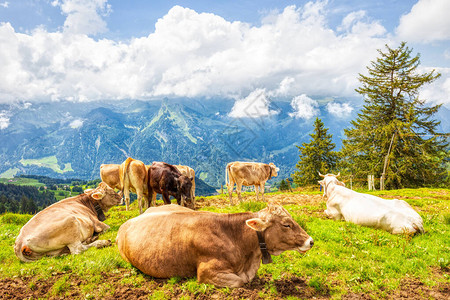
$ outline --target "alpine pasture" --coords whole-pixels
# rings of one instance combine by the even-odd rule
[[[406,200],[424,219],[425,234],[415,235],[395,235],[379,230],[363,227],[342,221],[334,221],[325,217],[326,200],[319,191],[315,192],[273,193],[266,194],[266,200],[279,202],[289,211],[297,222],[314,238],[315,246],[304,255],[290,250],[273,258],[273,263],[261,266],[254,280],[241,288],[220,288],[196,282],[196,278],[184,278],[156,279],[143,274],[120,257],[116,244],[104,249],[91,249],[80,255],[70,255],[54,258],[45,258],[32,263],[21,263],[14,254],[13,247],[20,228],[33,216],[7,213],[0,216],[0,299],[60,299],[64,298],[83,299],[304,299],[367,299],[380,298],[449,299],[450,292],[450,189],[404,189],[398,190],[370,192],[388,199],[396,198]],[[218,212],[229,213],[260,210],[266,206],[266,202],[256,202],[254,193],[244,193],[243,203],[230,207],[227,195],[197,197],[196,209]],[[106,222],[112,228],[101,237],[114,242],[119,227],[127,220],[138,215],[137,203],[133,202],[131,211],[126,211],[124,206],[116,206],[108,212]]]

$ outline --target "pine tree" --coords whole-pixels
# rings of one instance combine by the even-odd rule
[[[289,190],[289,188],[287,183],[284,179],[280,182],[279,189],[281,191],[285,191]]]
[[[300,152],[300,159],[296,166],[298,170],[292,175],[294,182],[300,185],[315,184],[321,179],[317,172],[325,174],[330,172],[335,169],[338,157],[336,152],[334,151],[335,145],[332,141],[332,135],[327,133],[328,129],[324,127],[324,123],[317,117],[314,123],[314,131],[311,135],[310,133],[311,139],[309,143],[302,143],[302,146],[297,146]]]
[[[21,198],[20,207],[20,213],[24,214],[28,213],[29,209],[28,207],[29,201],[29,200],[26,196],[22,196]]]
[[[431,118],[437,112],[441,105],[426,105],[424,99],[419,98],[419,91],[422,86],[432,82],[441,75],[434,70],[428,73],[418,74],[417,69],[420,64],[419,55],[411,56],[412,49],[407,48],[405,41],[395,50],[386,45],[386,52],[379,51],[380,57],[368,67],[368,76],[358,74],[362,86],[355,90],[364,96],[365,105],[358,115],[357,119],[351,122],[352,128],[344,129],[346,138],[343,142],[342,157],[347,166],[357,178],[365,178],[369,173],[379,177],[385,172],[386,187],[395,188],[406,186],[418,186],[435,182],[442,179],[445,173],[442,162],[446,154],[447,143],[442,135],[437,134],[436,127],[441,123]]]

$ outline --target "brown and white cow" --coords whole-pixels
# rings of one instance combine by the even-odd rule
[[[29,262],[39,259],[44,256],[58,256],[64,254],[78,254],[92,247],[102,248],[111,244],[110,240],[97,240],[99,234],[103,233],[110,228],[107,224],[103,223],[105,219],[105,213],[112,207],[121,203],[122,197],[105,183],[101,182],[97,188],[76,196],[62,200],[46,208],[38,213],[33,217],[22,227],[16,240],[14,249],[17,257],[24,262]]]
[[[182,174],[190,178],[192,183],[191,193],[191,197],[194,204],[195,206],[195,171],[191,167],[183,165],[175,165],[175,166],[181,173]]]
[[[258,199],[259,191],[262,195],[262,200],[264,200],[264,189],[266,181],[272,178],[277,176],[279,169],[272,163],[266,164],[262,163],[250,162],[230,162],[226,167],[225,181],[226,181],[228,192],[229,194],[230,204],[233,204],[232,199],[232,194],[234,187],[235,182],[236,184],[236,191],[238,195],[239,202],[242,202],[241,194],[241,190],[243,185],[248,186],[254,185],[255,187],[256,198]]]
[[[165,204],[171,204],[170,197],[171,196],[175,197],[179,205],[186,206],[194,209],[193,201],[191,195],[192,179],[184,175],[173,165],[163,162],[153,162],[152,164],[148,169],[148,186],[149,196],[152,201],[151,206],[156,206],[156,193],[161,194]]]
[[[130,198],[129,194],[130,190],[137,194],[137,198],[139,206],[140,213],[144,212],[142,207],[146,207],[149,200],[148,189],[148,167],[141,161],[128,157],[121,165],[115,164],[102,164],[100,167],[100,176],[102,181],[106,183],[111,187],[121,190],[124,196],[127,211],[129,210]]]
[[[288,212],[281,206],[269,204],[267,208],[255,213],[251,212],[231,214],[225,214],[202,211],[194,211],[187,208],[175,205],[167,205],[149,208],[145,213],[124,223],[119,229],[116,241],[122,257],[144,273],[154,277],[167,278],[175,276],[186,277],[192,277],[196,276],[199,282],[212,284],[225,287],[239,287],[251,281],[259,268],[263,257],[267,259],[266,263],[271,262],[270,255],[278,255],[287,250],[295,250],[303,253],[311,249],[314,243],[312,238],[296,223]]]

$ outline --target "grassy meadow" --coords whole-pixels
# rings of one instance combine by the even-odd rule
[[[261,265],[256,278],[244,287],[235,289],[221,288],[199,283],[193,278],[156,279],[143,274],[120,258],[116,245],[102,249],[91,249],[80,255],[71,255],[55,258],[45,258],[32,263],[22,263],[14,256],[13,245],[21,227],[30,219],[32,215],[5,214],[0,217],[0,298],[43,298],[112,299],[117,298],[140,299],[310,299],[356,299],[401,298],[450,299],[450,189],[404,189],[391,191],[377,191],[371,193],[386,198],[396,198],[406,200],[422,216],[426,233],[421,235],[392,235],[386,232],[328,219],[324,216],[325,200],[318,192],[271,193],[266,195],[266,199],[282,203],[300,225],[314,238],[315,246],[304,255],[290,250],[273,258],[274,264]],[[227,196],[197,197],[197,209],[224,213],[250,211],[258,211],[266,206],[266,202],[256,202],[254,193],[244,193],[244,203],[229,207]],[[123,206],[113,208],[107,215],[106,223],[112,228],[100,238],[114,241],[120,225],[127,220],[138,215],[136,203],[132,203],[133,210],[127,212]]]

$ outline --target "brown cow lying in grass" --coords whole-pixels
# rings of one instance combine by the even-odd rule
[[[39,259],[44,256],[58,256],[64,254],[78,254],[93,246],[99,248],[111,245],[111,241],[107,240],[96,240],[100,234],[111,228],[103,222],[105,219],[105,213],[112,207],[121,203],[121,196],[117,193],[105,183],[101,182],[97,188],[86,192],[77,196],[62,200],[46,208],[37,214],[26,223],[22,228],[16,240],[14,249],[17,257],[24,262],[29,262]]]
[[[176,205],[167,205],[149,208],[145,213],[124,223],[119,229],[117,239],[118,248],[122,257],[144,273],[154,277],[167,278],[175,276],[188,277],[197,276],[199,282],[213,284],[217,286],[239,287],[253,279],[260,266],[261,258],[266,258],[266,263],[270,262],[270,255],[278,255],[287,250],[296,250],[303,253],[309,250],[314,244],[312,238],[295,222],[291,216],[283,207],[269,204],[267,208],[255,213],[250,212],[233,214],[224,214],[201,211],[196,211]],[[260,238],[256,232],[260,232]]]

